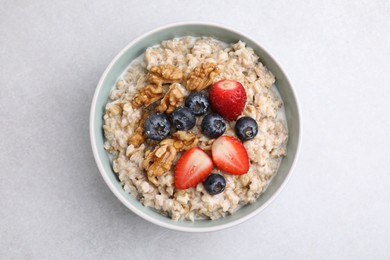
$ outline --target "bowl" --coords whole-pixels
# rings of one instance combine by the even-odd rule
[[[164,26],[149,32],[137,38],[127,45],[111,62],[103,74],[97,86],[92,102],[90,114],[90,135],[92,148],[95,159],[102,176],[110,189],[123,204],[136,214],[146,220],[163,227],[179,231],[196,232],[204,232],[220,230],[239,224],[258,214],[275,199],[287,182],[295,165],[298,155],[301,137],[301,120],[298,102],[291,83],[286,74],[276,60],[257,42],[245,35],[232,29],[219,25],[201,22],[183,22]],[[240,40],[246,42],[248,46],[252,48],[266,67],[272,71],[276,78],[276,85],[284,102],[289,133],[289,138],[287,146],[287,155],[283,159],[277,174],[272,180],[265,192],[259,197],[255,203],[242,207],[233,214],[216,220],[176,221],[164,216],[150,208],[143,206],[139,201],[123,190],[122,186],[112,169],[109,155],[104,148],[103,119],[104,109],[110,93],[115,85],[117,79],[133,59],[142,54],[146,48],[157,44],[162,41],[186,35],[197,36],[209,36],[225,42],[232,43]]]

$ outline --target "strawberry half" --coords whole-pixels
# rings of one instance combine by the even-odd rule
[[[247,152],[245,148],[241,142],[237,139],[233,137],[229,136],[221,136],[215,140],[212,146],[212,158],[215,165],[221,170],[225,172],[230,174],[241,175],[247,173],[249,169],[249,160]]]
[[[212,109],[219,114],[225,118],[230,121],[236,120],[238,116],[242,113],[246,102],[246,94],[245,90],[243,86],[240,82],[232,80],[220,80],[212,85],[209,96],[210,101]]]
[[[210,157],[202,150],[198,148],[192,148],[184,153],[177,162],[175,170],[175,184],[176,188],[181,189],[186,189],[194,186],[203,181],[211,172],[213,167],[213,163]]]

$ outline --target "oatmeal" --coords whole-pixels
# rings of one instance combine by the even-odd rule
[[[283,104],[274,85],[275,79],[271,72],[259,62],[259,57],[243,42],[229,44],[210,38],[181,37],[166,41],[158,45],[146,49],[143,55],[133,61],[118,80],[107,104],[104,116],[105,149],[112,155],[113,169],[123,186],[124,190],[136,198],[145,206],[153,208],[162,214],[176,220],[216,219],[235,212],[239,207],[256,201],[277,171],[282,159],[286,155],[287,127],[284,118]],[[195,166],[200,167],[195,170],[195,175],[191,175]]]

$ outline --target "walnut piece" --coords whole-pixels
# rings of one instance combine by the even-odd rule
[[[174,140],[174,147],[179,151],[188,150],[191,148],[195,147],[198,143],[198,139],[196,135],[196,134],[191,133],[186,131],[176,131],[172,136]]]
[[[180,90],[181,85],[178,83],[173,83],[169,88],[169,89],[163,98],[160,103],[156,108],[156,111],[160,113],[164,113],[165,112],[169,114],[173,112],[175,108],[181,106],[184,100],[184,95],[181,89]]]
[[[147,151],[145,154],[145,158],[142,164],[143,168],[147,171],[148,180],[156,186],[158,186],[159,182],[157,177],[162,175],[167,172],[171,169],[172,163],[175,158],[177,154],[177,150],[173,145],[173,139],[164,139],[159,145],[155,147],[153,151]]]
[[[190,91],[200,91],[204,89],[213,83],[213,81],[217,75],[221,72],[220,70],[215,63],[208,63],[208,62],[202,64],[194,69],[189,75],[186,82],[186,88]]]
[[[128,140],[128,144],[130,145],[130,144],[134,145],[134,147],[138,148],[141,144],[145,142],[146,137],[144,133],[144,123],[146,119],[149,115],[148,113],[144,113],[140,121],[138,126],[135,130],[133,134]]]
[[[137,109],[143,106],[147,106],[163,97],[164,93],[163,86],[159,85],[150,84],[138,90],[133,99],[131,103],[133,108]]]
[[[149,75],[149,81],[159,86],[163,84],[170,83],[177,83],[183,80],[183,72],[178,68],[170,64],[166,65],[154,66],[150,68]]]
[[[196,146],[198,142],[198,139],[196,135],[188,132],[182,131],[178,131],[171,136],[174,138],[165,139],[156,146],[153,151],[147,151],[145,154],[145,158],[141,166],[146,170],[147,174],[148,180],[156,186],[159,186],[159,182],[158,177],[163,175],[168,172],[171,168],[174,160],[178,152],[189,149]]]
[[[209,151],[211,152],[212,145],[215,140],[216,139],[208,139],[210,140],[201,143],[199,147],[200,148],[204,151]]]

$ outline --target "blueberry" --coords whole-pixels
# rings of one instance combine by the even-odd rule
[[[171,120],[174,127],[178,130],[188,130],[194,127],[196,122],[196,119],[194,114],[189,108],[185,107],[180,107],[173,111],[172,115],[171,116]]]
[[[204,117],[202,121],[201,126],[202,133],[210,138],[215,138],[220,136],[225,132],[226,128],[226,124],[224,119],[219,114],[215,113],[210,113]]]
[[[196,116],[199,116],[205,114],[210,104],[208,98],[205,94],[198,92],[194,92],[196,93],[192,93],[186,98],[185,102],[185,106],[192,110]]]
[[[206,190],[210,195],[215,195],[220,193],[224,191],[226,184],[225,178],[221,175],[212,173],[212,174],[209,175],[203,183]]]
[[[171,124],[170,123],[166,115],[158,113],[157,113],[150,116],[145,120],[144,125],[144,129],[145,133],[150,139],[157,140],[162,140],[167,137],[170,133]]]
[[[238,119],[235,126],[235,131],[237,136],[240,140],[245,141],[249,140],[253,138],[257,135],[258,131],[258,127],[257,123],[253,118],[245,116]]]

